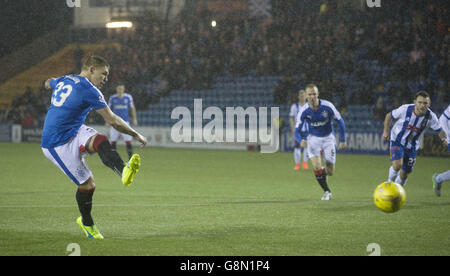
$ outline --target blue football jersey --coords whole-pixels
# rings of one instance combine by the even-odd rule
[[[328,101],[324,100],[319,100],[319,108],[316,110],[311,109],[308,103],[302,106],[300,110],[297,115],[296,138],[299,142],[304,137],[300,137],[301,132],[300,131],[305,123],[308,123],[309,128],[308,130],[308,134],[313,136],[320,137],[325,137],[333,133],[332,119],[336,120],[339,124],[339,129],[340,133],[339,138],[340,142],[345,142],[345,124],[340,114],[332,103]]]
[[[53,148],[67,143],[70,139],[76,135],[79,129],[84,123],[88,114],[92,109],[97,110],[107,107],[103,94],[86,78],[76,75],[69,75],[51,80],[50,85],[53,90],[50,106],[47,113],[43,129],[41,147],[46,148]]]
[[[109,106],[114,113],[120,117],[126,122],[129,122],[129,109],[135,106],[134,105],[134,104],[132,96],[130,94],[124,93],[123,97],[121,98],[116,94],[110,97],[109,102]]]

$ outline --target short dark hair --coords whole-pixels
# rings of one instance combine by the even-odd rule
[[[306,85],[305,90],[309,88],[312,89],[317,89],[318,90],[317,84],[316,86],[314,83],[309,83],[311,84]]]
[[[106,59],[102,57],[93,55],[90,55],[86,60],[83,65],[83,69],[87,69],[93,66],[93,67],[97,67],[96,68],[105,66],[109,68],[110,66]]]
[[[422,90],[422,91],[417,92],[414,97],[414,101],[415,100],[420,96],[424,98],[430,98],[430,96],[427,91]]]

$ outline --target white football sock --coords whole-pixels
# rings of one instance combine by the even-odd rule
[[[300,164],[301,156],[301,149],[299,148],[295,148],[294,151],[294,158],[295,164]]]
[[[398,175],[400,170],[399,171],[395,171],[392,165],[389,169],[389,179],[388,177],[389,182],[395,182],[396,179]]]
[[[446,171],[446,172],[436,175],[436,182],[441,183],[445,181],[450,181],[450,170]]]
[[[403,181],[400,176],[400,175],[399,173],[395,180],[395,183],[397,183],[403,186],[404,187],[406,186],[407,178]]]
[[[303,154],[303,162],[307,162],[309,158],[308,157],[307,150],[306,148],[302,148],[301,150]]]

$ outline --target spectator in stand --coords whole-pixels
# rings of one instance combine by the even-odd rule
[[[31,127],[35,125],[35,121],[33,115],[32,115],[30,110],[26,110],[22,113],[23,115],[21,122],[21,125],[24,127]]]
[[[75,72],[80,72],[81,70],[82,64],[82,60],[84,55],[84,51],[81,48],[79,44],[77,44],[77,45],[73,52],[73,57],[75,64]]]
[[[421,48],[420,50],[417,44],[413,47],[415,48],[410,52],[410,58],[413,63],[415,63],[417,62],[424,57],[425,57],[425,53]]]
[[[224,19],[213,29],[210,24],[210,15],[206,6],[198,12],[182,12],[180,21],[167,25],[162,21],[155,20],[138,24],[135,31],[118,33],[116,39],[122,43],[122,49],[107,48],[100,54],[112,62],[111,78],[124,80],[128,86],[132,82],[149,84],[157,80],[165,80],[171,89],[209,89],[215,77],[227,74],[234,76],[245,76],[254,71],[257,76],[274,75],[289,77],[307,73],[309,81],[322,82],[329,96],[333,97],[333,80],[336,76],[345,75],[344,91],[360,96],[353,100],[347,94],[344,98],[364,104],[369,104],[374,84],[390,81],[417,81],[422,74],[429,87],[429,77],[436,83],[448,81],[448,54],[449,36],[444,18],[448,18],[448,9],[443,8],[437,9],[436,4],[418,0],[410,8],[392,1],[382,14],[373,9],[355,10],[343,8],[329,1],[320,8],[320,4],[300,8],[294,1],[286,0],[281,8],[275,5],[272,19],[267,21],[234,20]],[[372,67],[371,61],[378,61],[378,67],[386,66],[387,72],[374,72],[380,68]],[[362,82],[366,87],[362,89],[351,87],[352,82]],[[287,103],[285,98],[277,96],[277,100]],[[127,65],[131,62],[136,65],[134,70]],[[373,79],[375,73],[379,76]]]
[[[295,94],[296,86],[295,81],[290,77],[284,77],[280,82],[279,86],[274,90],[274,99],[275,103],[280,104],[286,103],[288,101],[290,94],[291,96],[294,92]]]
[[[378,121],[384,121],[387,110],[385,106],[384,101],[382,96],[379,96],[377,99],[375,107],[373,111],[373,118]]]

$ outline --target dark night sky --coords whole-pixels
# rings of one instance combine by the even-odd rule
[[[38,37],[54,29],[60,25],[70,25],[73,21],[73,9],[67,7],[65,0],[0,0],[0,31],[1,35],[0,46],[0,57],[8,54],[16,49],[29,43]]]

